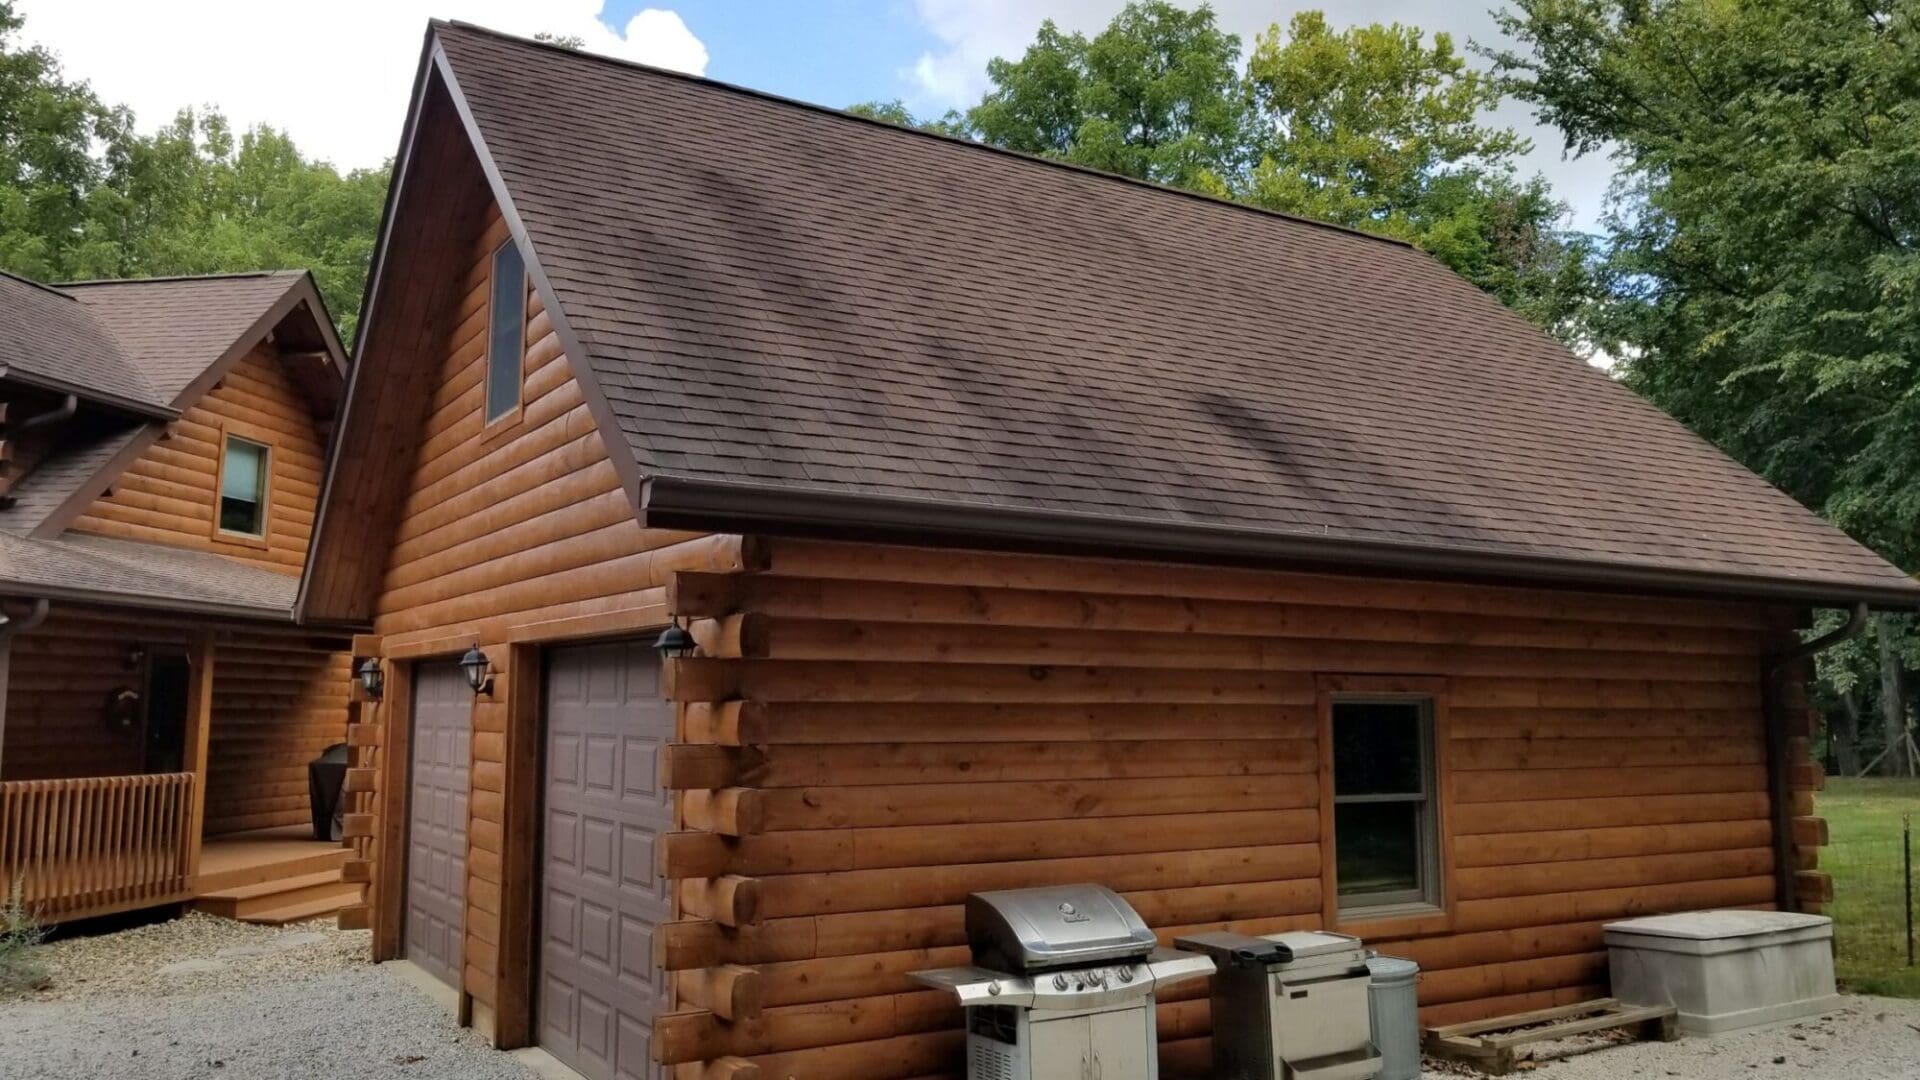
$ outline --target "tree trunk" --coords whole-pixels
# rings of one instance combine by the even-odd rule
[[[1906,740],[1906,708],[1901,665],[1889,618],[1882,616],[1878,634],[1880,657],[1882,719],[1887,751],[1882,760],[1881,776],[1910,776],[1911,772]]]
[[[1832,756],[1835,775],[1850,777],[1859,775],[1861,767],[1858,745],[1860,722],[1859,704],[1852,690],[1840,695],[1841,709],[1839,715],[1829,717],[1829,750]]]

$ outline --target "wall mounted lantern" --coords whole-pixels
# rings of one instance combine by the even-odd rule
[[[379,659],[372,657],[368,657],[362,661],[356,669],[356,673],[367,699],[376,702],[382,699],[384,687],[384,674]]]
[[[491,694],[493,682],[489,659],[476,643],[464,654],[459,663],[469,686],[476,695]]]
[[[676,620],[663,630],[653,645],[664,659],[673,659],[691,656],[696,648],[696,643],[691,633]]]

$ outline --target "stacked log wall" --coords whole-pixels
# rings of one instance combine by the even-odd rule
[[[964,962],[960,902],[974,890],[1096,879],[1120,889],[1162,937],[1222,927],[1258,934],[1327,924],[1330,863],[1322,838],[1320,707],[1329,675],[1412,676],[1442,687],[1447,902],[1439,917],[1341,925],[1384,951],[1420,961],[1422,1019],[1435,1024],[1561,1004],[1606,992],[1601,924],[1625,916],[1698,907],[1769,907],[1775,894],[1759,673],[1795,613],[1761,606],[779,539],[762,574],[677,574],[667,604],[693,618],[702,655],[669,664],[685,742],[667,760],[688,827],[661,845],[662,869],[676,881],[683,917],[663,930],[658,947],[685,1008],[661,1021],[658,1054],[688,1077],[898,1078],[953,1074],[961,1035],[953,1006],[905,977],[912,969]],[[1159,1019],[1168,1071],[1193,1072],[1206,1060],[1209,1025],[1203,987],[1193,986],[1164,998]],[[1821,831],[1805,790],[1793,796],[1803,841]]]
[[[526,1043],[529,965],[525,944],[501,929],[524,931],[529,914],[507,912],[513,886],[525,890],[532,874],[531,820],[511,820],[513,805],[533,805],[510,797],[510,747],[519,746],[511,783],[537,783],[538,696],[537,643],[654,629],[665,620],[665,583],[675,568],[724,570],[744,567],[741,538],[641,528],[537,291],[529,295],[521,409],[490,426],[483,417],[491,256],[510,233],[497,207],[489,206],[473,226],[458,265],[457,299],[432,362],[439,366],[416,457],[407,471],[367,649],[398,663],[457,657],[476,644],[493,662],[493,686],[473,706],[463,990],[490,1013],[494,1039],[504,1046]],[[384,813],[401,804],[405,773],[393,730],[403,684],[382,703],[359,705],[369,744],[380,738],[390,766],[363,782],[385,784],[384,798],[368,800]],[[354,822],[368,866],[355,869],[377,882],[396,869],[404,836],[396,819],[376,823],[371,816]],[[382,897],[377,888],[369,910],[349,918],[375,927],[377,956],[399,955],[398,886]],[[517,858],[506,853],[510,843],[526,844]]]
[[[324,460],[324,444],[307,398],[280,362],[275,346],[263,342],[256,346],[169,426],[168,433],[144,452],[70,527],[76,531],[217,553],[290,575],[300,574],[311,534]],[[271,447],[266,536],[259,540],[223,534],[216,529],[220,461],[226,433],[264,443]]]

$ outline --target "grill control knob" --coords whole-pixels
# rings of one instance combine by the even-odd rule
[[[1053,980],[1053,984],[1056,989],[1064,991],[1067,987],[1068,983],[1067,977],[1063,974],[1056,974]]]
[[[1123,967],[1118,970],[1118,977],[1122,983],[1132,983],[1134,976],[1133,970],[1129,967]]]
[[[1001,992],[1001,984],[997,981],[993,981],[988,985],[987,992],[990,996],[998,996]]]

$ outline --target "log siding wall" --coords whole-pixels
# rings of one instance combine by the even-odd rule
[[[662,1021],[658,1049],[683,1077],[901,1078],[958,1072],[956,1009],[904,978],[914,968],[964,962],[960,900],[973,890],[1091,879],[1119,888],[1163,937],[1220,925],[1253,933],[1322,926],[1331,884],[1322,846],[1316,696],[1328,675],[1417,676],[1440,693],[1448,718],[1446,818],[1452,889],[1442,916],[1341,926],[1385,951],[1420,961],[1422,1017],[1431,1024],[1547,1006],[1605,993],[1601,922],[1629,915],[1706,906],[1770,907],[1774,891],[1759,673],[1794,613],[1763,607],[780,539],[764,574],[676,574],[668,604],[694,618],[702,656],[669,665],[686,741],[667,762],[688,827],[661,847],[662,866],[677,881],[683,917],[661,934],[660,957],[677,975],[684,1010]],[[1174,1075],[1204,1068],[1209,1018],[1201,986],[1162,1002],[1163,1055]],[[1800,788],[1819,785],[1802,737],[1794,742]],[[1824,831],[1805,816],[1795,831],[1809,845]]]
[[[491,254],[509,235],[497,207],[489,206],[475,224],[458,264],[459,285],[445,336],[430,360],[439,366],[415,458],[408,470],[366,649],[399,666],[425,658],[456,656],[477,643],[494,663],[493,691],[476,699],[473,713],[463,985],[498,1045],[530,1042],[529,940],[531,903],[533,790],[538,784],[539,645],[546,643],[653,631],[665,622],[665,584],[674,569],[739,570],[747,565],[741,538],[641,528],[537,292],[528,301],[522,406],[516,417],[487,426],[482,416]],[[407,681],[403,670],[383,702],[357,705],[364,751],[368,781],[367,814],[353,824],[375,887],[368,909],[349,918],[373,926],[377,958],[400,955],[398,914],[404,839],[405,766],[390,767],[405,739]],[[521,843],[511,877],[506,870],[509,843]]]
[[[306,396],[280,364],[275,346],[262,342],[232,367],[214,388],[186,410],[163,437],[127,468],[110,491],[96,500],[70,527],[76,531],[159,543],[220,554],[297,576],[305,560],[323,468],[324,447]],[[229,433],[271,446],[266,533],[264,541],[221,534],[216,527],[218,480],[224,438]]]

